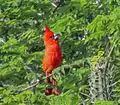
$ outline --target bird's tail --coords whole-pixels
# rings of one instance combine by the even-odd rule
[[[45,89],[47,90],[45,92],[46,96],[53,94],[56,95],[58,95],[60,94],[60,91],[57,87],[57,82],[52,76],[52,80],[47,74],[48,78],[47,76],[45,83],[46,81],[46,84],[50,84],[54,85],[54,88],[50,87]]]

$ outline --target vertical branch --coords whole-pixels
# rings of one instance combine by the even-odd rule
[[[90,76],[90,81],[89,83],[90,87],[91,103],[93,103],[97,100],[107,100],[111,99],[111,93],[112,89],[110,85],[112,82],[113,77],[112,76],[112,71],[114,66],[112,65],[111,64],[111,59],[110,57],[114,49],[115,45],[118,40],[119,39],[115,39],[115,40],[112,46],[111,47],[110,49],[110,40],[107,36],[106,41],[105,56],[108,56],[106,57],[101,57],[104,59],[100,59],[98,60],[96,65],[94,66],[93,67]]]
[[[97,99],[102,100],[104,100],[104,94],[103,79],[103,75],[104,63],[100,63],[103,61],[99,61],[93,68],[92,72],[91,70],[90,79],[90,83],[89,81],[90,89],[91,99],[91,103],[94,103]]]

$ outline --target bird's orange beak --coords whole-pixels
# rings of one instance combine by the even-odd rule
[[[58,40],[58,36],[60,36],[58,34],[54,34],[54,39],[57,40]]]

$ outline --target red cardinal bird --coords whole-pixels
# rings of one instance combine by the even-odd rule
[[[58,35],[53,33],[47,26],[46,24],[45,26],[46,30],[45,28],[44,40],[45,50],[42,63],[43,67],[43,71],[44,71],[47,77],[46,80],[46,84],[51,84],[55,85],[55,88],[46,88],[46,92],[45,93],[46,95],[50,95],[53,94],[58,95],[60,94],[60,90],[58,89],[57,88],[57,82],[53,77],[52,80],[47,76],[51,75],[53,70],[59,66],[62,62],[62,55],[60,47],[58,40]]]

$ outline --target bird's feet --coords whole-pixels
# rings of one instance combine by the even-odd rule
[[[55,86],[57,86],[57,82],[53,77],[52,80],[50,78],[46,78],[46,82],[45,80],[46,84],[51,84]]]
[[[45,82],[47,83],[45,84],[52,84],[52,80],[51,82],[50,78],[46,78]]]
[[[52,93],[53,88],[46,88],[45,93],[46,96],[53,94]]]
[[[53,77],[52,80],[52,85],[57,86],[57,82]]]
[[[46,88],[45,94],[46,96],[54,94],[55,95],[60,95],[60,90],[56,87],[54,88]]]
[[[60,90],[56,87],[52,89],[52,93],[55,95],[60,95]]]

